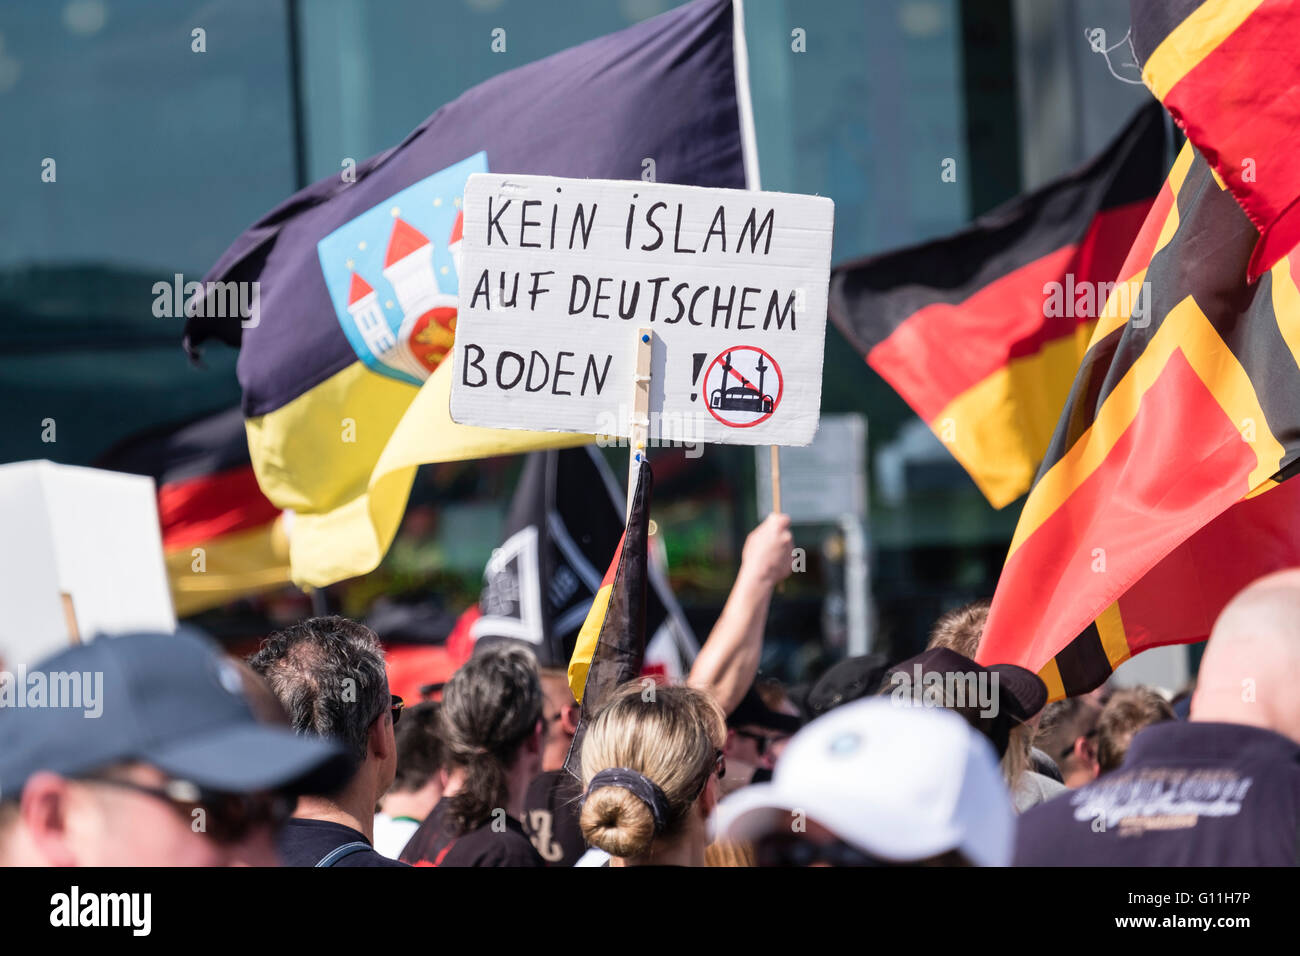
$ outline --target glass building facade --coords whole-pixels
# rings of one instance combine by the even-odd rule
[[[234,351],[212,346],[196,368],[180,352],[181,318],[157,314],[155,283],[198,278],[245,227],[305,184],[395,144],[438,106],[490,76],[665,11],[669,0],[12,0],[0,14],[0,462],[41,458],[86,465],[127,434],[237,404]],[[1051,178],[1097,152],[1147,96],[1118,50],[1103,56],[1089,38],[1098,27],[1118,43],[1129,19],[1127,0],[745,0],[746,31],[763,187],[831,196],[836,202],[835,262],[950,233],[1000,201]],[[856,412],[867,416],[875,640],[900,654],[918,643],[932,618],[948,606],[991,593],[1020,506],[993,511],[929,432],[832,327],[827,336],[823,413]],[[497,538],[518,461],[423,468],[403,534],[380,572],[330,593],[339,608],[359,614],[382,592],[436,590],[452,613],[474,596],[480,571]],[[752,450],[710,447],[698,460],[665,450],[656,514],[679,593],[699,631],[706,632],[727,590],[756,509]],[[823,635],[837,632],[836,567],[841,548],[832,529],[810,527],[796,533],[811,559],[773,611],[768,667],[794,679],[819,654]],[[505,51],[492,50],[496,29],[505,30]],[[953,163],[955,182],[940,178],[944,162]]]

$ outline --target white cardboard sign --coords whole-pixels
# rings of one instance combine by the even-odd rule
[[[652,332],[649,434],[652,444],[665,441],[805,445],[812,440],[818,424],[834,204],[824,197],[624,181],[588,180],[487,173],[470,176],[464,193],[459,306],[454,351],[450,415],[456,422],[480,426],[629,436],[637,344],[641,330]]]
[[[176,625],[165,569],[154,483],[150,478],[39,461],[0,465],[0,524],[6,531],[0,538],[0,603],[6,610],[0,625],[0,654],[5,666],[28,665],[79,640],[134,631],[174,632]]]

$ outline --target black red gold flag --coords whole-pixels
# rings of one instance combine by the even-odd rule
[[[646,648],[646,603],[648,566],[649,514],[653,477],[649,463],[643,457],[638,471],[636,488],[624,533],[578,636],[568,670],[570,688],[581,707],[579,724],[565,767],[577,776],[582,742],[586,726],[617,687],[639,675]]]
[[[1300,243],[1300,92],[1300,3],[1295,0],[1133,0],[1131,7],[1131,38],[1144,80],[1239,203],[1261,235],[1248,261],[1248,280],[1254,282]]]
[[[1106,150],[1082,168],[998,207],[955,235],[835,267],[830,284],[830,319],[871,365],[937,434],[996,508],[1010,503],[1029,489],[1099,314],[1167,170],[1170,156],[1166,118],[1155,102],[1136,115]]]
[[[290,582],[289,555],[284,514],[263,495],[252,468],[242,412],[236,408],[177,425],[167,425],[130,437],[109,450],[96,463],[96,467],[151,476],[156,485],[165,561],[176,614],[184,617],[240,597]]]
[[[1142,316],[1117,314],[1099,321],[1013,538],[977,657],[982,663],[1013,662],[1040,672],[1054,700],[1096,688],[1121,661],[1149,647],[1204,640],[1219,610],[1236,591],[1264,573],[1300,562],[1300,484],[1288,481],[1300,456],[1300,294],[1295,281],[1300,253],[1282,258],[1257,283],[1247,283],[1246,268],[1260,235],[1206,161],[1188,143],[1180,154],[1123,268],[1134,301],[1139,290],[1149,303]]]
[[[567,668],[582,628],[600,591],[605,566],[624,534],[626,498],[596,445],[528,454],[516,487],[500,544],[486,567],[479,605],[469,631],[474,640],[518,639],[529,645],[543,668]],[[651,562],[646,607],[648,656],[661,661],[667,674],[684,675],[699,647],[664,575]]]

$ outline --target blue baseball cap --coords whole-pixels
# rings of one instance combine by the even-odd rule
[[[170,776],[208,789],[235,794],[264,791],[331,792],[346,781],[356,766],[341,746],[325,738],[297,735],[289,728],[258,719],[243,670],[211,641],[191,635],[149,633],[100,638],[49,657],[29,669],[4,675],[0,693],[0,799],[15,799],[32,773],[42,770],[75,777],[121,762],[138,761],[152,765]]]

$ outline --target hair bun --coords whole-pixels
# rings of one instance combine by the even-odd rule
[[[587,792],[580,815],[580,830],[589,844],[620,858],[638,857],[648,851],[655,836],[655,822],[650,807],[641,799],[625,788],[613,785],[599,785]]]

